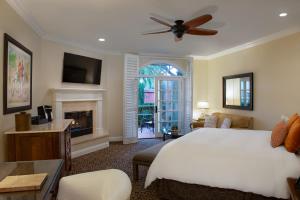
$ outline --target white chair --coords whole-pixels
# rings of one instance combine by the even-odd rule
[[[114,169],[110,169],[108,170],[104,170],[92,172],[85,173],[64,177],[60,180],[58,193],[57,200],[129,200],[130,198],[132,186],[131,187],[131,182],[127,174],[122,171]]]

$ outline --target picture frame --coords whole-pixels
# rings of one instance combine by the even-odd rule
[[[254,109],[254,74],[255,73],[252,72],[248,73],[234,75],[226,76],[223,77],[223,108],[231,109],[235,109],[253,111]]]
[[[33,55],[31,51],[6,33],[4,35],[4,46],[3,69],[3,114],[8,114],[28,110],[32,109],[32,59]]]

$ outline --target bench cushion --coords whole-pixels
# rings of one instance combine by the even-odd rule
[[[144,150],[140,151],[133,157],[133,161],[135,162],[139,162],[148,163],[150,165],[155,158],[158,153],[163,146],[173,140],[168,140],[164,142],[163,142],[148,148]]]

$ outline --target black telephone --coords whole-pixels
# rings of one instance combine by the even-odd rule
[[[48,122],[51,122],[53,120],[52,107],[53,106],[46,105],[42,105],[44,106],[40,106],[37,108],[39,117],[42,119],[47,119]]]
[[[44,105],[42,106],[38,106],[37,108],[38,116],[34,116],[32,117],[31,122],[33,125],[37,125],[47,123],[52,121],[53,119],[52,108],[53,107],[48,105]]]
[[[295,185],[296,189],[300,189],[300,176],[297,180]]]

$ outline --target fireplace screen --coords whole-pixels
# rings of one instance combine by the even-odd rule
[[[74,121],[71,126],[71,136],[72,138],[81,136],[94,133],[93,132],[93,111],[81,111],[77,112],[66,112],[65,115],[65,119],[73,119]]]

